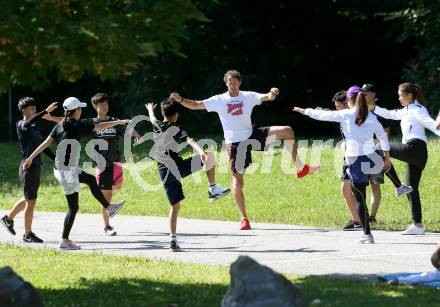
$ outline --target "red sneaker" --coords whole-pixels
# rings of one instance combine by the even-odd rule
[[[302,170],[296,173],[297,178],[301,178],[309,174],[311,174],[315,173],[319,171],[319,166],[314,166],[306,164],[305,164]]]
[[[249,221],[247,218],[243,218],[241,221],[241,225],[240,230],[250,230],[251,228]]]

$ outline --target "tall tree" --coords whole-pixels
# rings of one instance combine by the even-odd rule
[[[147,1],[125,0],[60,0],[22,1],[8,0],[2,2],[0,13],[0,94],[11,85],[29,86],[36,90],[50,86],[51,82],[65,80],[73,82],[86,75],[97,76],[102,80],[114,77],[121,73],[127,75],[131,74],[143,58],[156,55],[166,50],[180,55],[180,41],[186,38],[185,24],[191,20],[206,21],[205,17],[191,0],[151,0]]]

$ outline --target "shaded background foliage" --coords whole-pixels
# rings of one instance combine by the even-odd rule
[[[425,88],[433,116],[439,107],[437,89],[439,83],[440,63],[439,27],[437,21],[440,16],[440,1],[404,0],[377,1],[337,0],[319,0],[303,2],[277,0],[273,1],[196,1],[104,1],[39,1],[49,13],[52,26],[49,45],[62,44],[55,8],[49,10],[50,4],[63,2],[68,10],[75,7],[83,16],[73,18],[61,13],[65,24],[64,35],[69,34],[69,40],[94,47],[72,51],[76,57],[69,57],[67,63],[76,67],[71,74],[65,61],[49,53],[39,67],[34,68],[35,57],[30,46],[41,36],[32,24],[26,24],[27,33],[10,27],[5,31],[5,21],[0,22],[0,84],[12,85],[14,108],[18,98],[27,95],[35,96],[44,105],[51,101],[60,101],[69,96],[75,96],[88,101],[96,91],[107,91],[111,98],[111,113],[123,118],[145,113],[143,105],[146,101],[158,102],[174,90],[189,98],[202,99],[225,91],[222,74],[229,69],[238,69],[243,75],[242,89],[266,92],[273,86],[279,87],[281,94],[275,103],[263,105],[254,110],[253,119],[256,125],[286,124],[293,126],[299,136],[328,136],[336,131],[331,124],[317,122],[290,112],[292,105],[332,107],[331,98],[335,92],[355,84],[372,83],[376,85],[383,106],[398,107],[396,88],[401,81],[417,81]],[[221,125],[216,115],[200,111],[182,110],[182,123],[194,134],[221,134]],[[6,33],[13,38],[19,37],[26,42],[30,53],[21,54],[8,43]],[[18,14],[13,9],[20,10],[19,4],[10,4],[8,21],[13,24],[29,16]],[[7,130],[7,96],[3,95],[1,131]],[[1,56],[5,49],[19,54],[6,58]],[[35,1],[23,1],[28,7],[37,6]],[[16,73],[13,68],[19,65],[21,74]],[[85,116],[94,115],[90,107]],[[14,109],[14,121],[20,115]],[[28,77],[31,82],[20,82]]]

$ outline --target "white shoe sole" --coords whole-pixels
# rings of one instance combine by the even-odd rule
[[[218,197],[213,197],[209,198],[209,202],[213,202],[228,195],[231,191],[229,189],[228,191],[224,193],[217,196]]]
[[[403,232],[400,234],[405,235],[425,235],[425,232],[421,233],[407,233]]]

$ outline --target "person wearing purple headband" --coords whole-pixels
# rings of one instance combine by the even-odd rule
[[[389,160],[389,145],[387,136],[382,126],[371,112],[369,112],[364,90],[358,86],[352,86],[347,90],[348,103],[351,108],[335,111],[318,110],[309,108],[305,109],[294,107],[293,110],[317,120],[337,122],[341,123],[342,129],[346,140],[345,157],[348,167],[347,172],[349,176],[356,205],[364,233],[357,242],[364,244],[374,244],[374,239],[370,228],[368,210],[366,203],[366,188],[368,184],[368,174],[378,174],[383,169],[387,170],[391,167]],[[375,134],[379,140],[383,151],[383,157],[377,149],[374,139]]]

